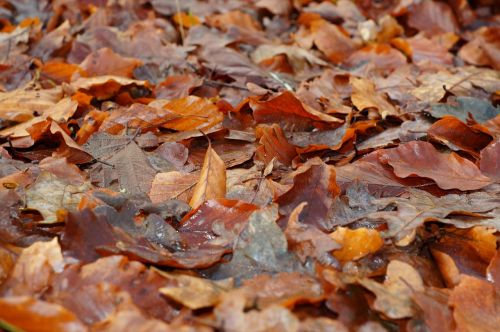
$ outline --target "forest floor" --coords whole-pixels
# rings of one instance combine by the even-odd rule
[[[0,329],[8,331],[408,331],[498,331],[500,324],[500,133],[500,21],[492,0],[450,1],[174,0],[0,0]]]

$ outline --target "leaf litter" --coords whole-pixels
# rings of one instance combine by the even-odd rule
[[[497,331],[499,322],[500,280],[500,179],[499,44],[492,1],[409,1],[378,3],[355,1],[200,0],[178,1],[61,1],[5,1],[0,4],[0,239],[0,330],[15,331]]]

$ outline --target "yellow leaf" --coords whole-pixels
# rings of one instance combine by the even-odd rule
[[[204,160],[199,180],[194,190],[194,192],[189,204],[192,208],[196,208],[206,200],[218,198],[224,198],[226,193],[226,172],[225,165],[223,161],[212,148],[209,144]]]

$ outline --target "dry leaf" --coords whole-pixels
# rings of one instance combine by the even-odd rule
[[[189,203],[191,207],[195,208],[202,204],[206,200],[218,198],[224,198],[226,193],[226,169],[223,161],[211,146],[210,144],[207,150],[205,156],[199,179],[194,189],[192,197]]]

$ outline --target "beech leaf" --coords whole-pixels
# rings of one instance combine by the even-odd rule
[[[200,177],[194,189],[192,198],[189,203],[191,207],[195,208],[202,204],[205,200],[220,198],[224,198],[226,193],[226,170],[224,162],[210,145],[209,146],[206,152],[202,168],[200,173]]]

